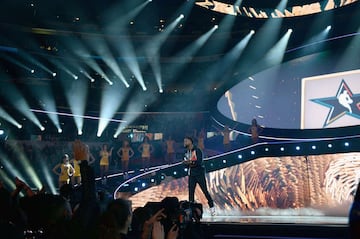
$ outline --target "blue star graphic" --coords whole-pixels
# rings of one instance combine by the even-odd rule
[[[340,84],[337,92],[335,96],[331,97],[312,99],[310,100],[316,103],[329,108],[330,109],[325,121],[323,127],[324,128],[335,121],[346,115],[359,119],[360,119],[360,94],[353,94],[350,88],[343,79]]]

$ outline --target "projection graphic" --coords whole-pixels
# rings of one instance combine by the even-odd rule
[[[274,215],[283,215],[291,210],[293,216],[309,216],[314,215],[319,216],[346,217],[355,192],[360,174],[360,153],[343,153],[341,154],[334,154],[311,156],[267,157],[261,158],[207,174],[208,187],[217,209],[223,215],[264,215],[264,213]],[[143,191],[130,197],[134,207],[144,206],[147,201],[159,201],[168,196],[174,196],[182,200],[188,200],[187,178],[175,179],[168,178],[159,185]],[[198,187],[195,197],[197,201],[202,203],[207,211],[207,201]]]
[[[305,78],[302,79],[302,97],[301,128],[303,129],[318,128],[329,128],[346,126],[359,125],[360,121],[360,70],[353,71],[337,73]]]

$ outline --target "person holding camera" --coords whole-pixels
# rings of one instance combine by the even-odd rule
[[[188,166],[188,171],[189,179],[188,183],[189,193],[189,201],[194,203],[194,197],[196,185],[199,184],[201,189],[208,201],[208,204],[210,208],[210,212],[213,217],[215,214],[215,210],[213,201],[208,191],[205,176],[205,168],[203,162],[203,155],[202,151],[193,144],[193,139],[190,137],[184,137],[184,146],[187,150],[185,154],[183,163]]]

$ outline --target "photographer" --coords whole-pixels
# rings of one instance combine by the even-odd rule
[[[132,232],[128,233],[130,234],[129,238],[154,239],[175,239],[178,237],[179,229],[176,224],[173,224],[169,231],[165,233],[164,226],[161,221],[162,221],[168,217],[163,213],[165,209],[158,210],[155,214],[151,216],[151,209],[144,207],[142,208],[138,208],[134,210],[132,228]]]

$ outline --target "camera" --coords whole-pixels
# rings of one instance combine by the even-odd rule
[[[201,203],[195,203],[187,201],[180,201],[175,197],[166,197],[160,202],[148,202],[145,206],[145,208],[148,208],[151,212],[153,214],[162,209],[164,209],[163,213],[166,215],[166,218],[163,218],[160,220],[163,225],[166,233],[175,223],[178,226],[180,231],[183,231],[188,228],[191,224],[200,222],[201,217],[202,219],[203,208]]]

